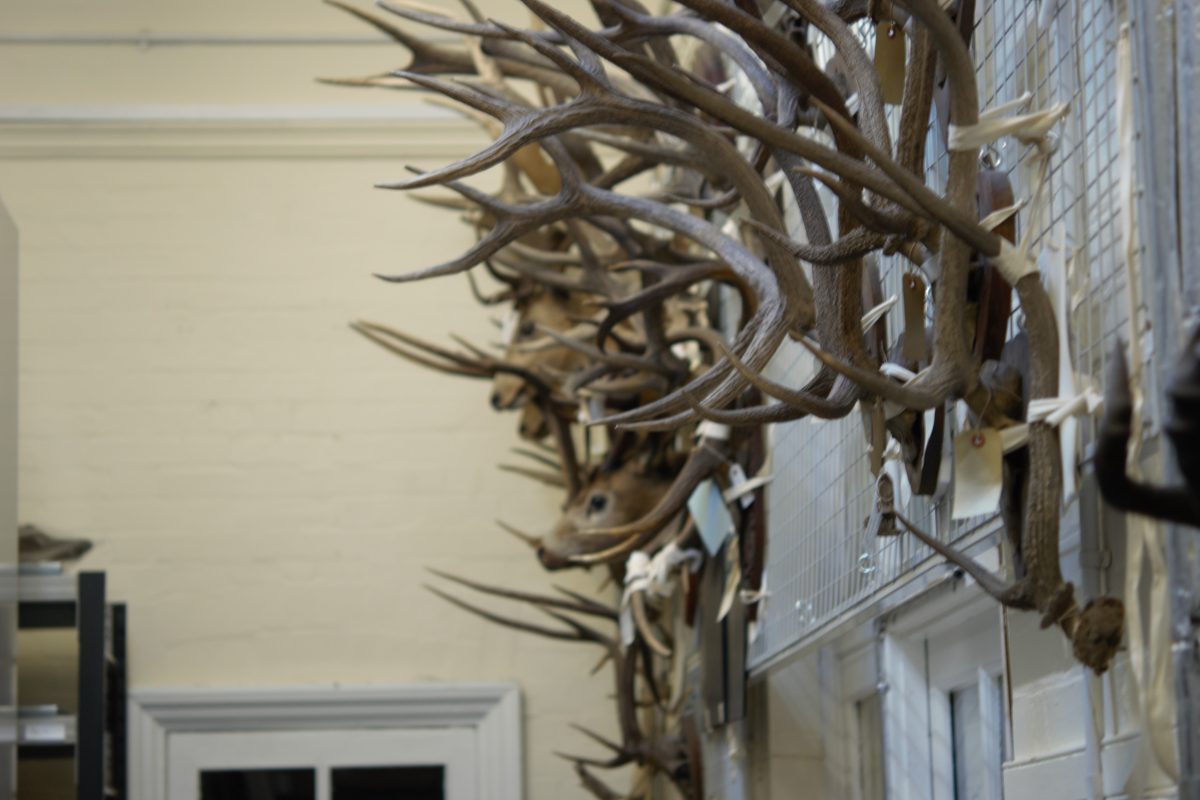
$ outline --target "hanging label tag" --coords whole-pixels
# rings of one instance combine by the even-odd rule
[[[876,24],[875,59],[875,66],[879,75],[882,101],[890,105],[898,105],[902,102],[905,79],[905,35],[899,25],[891,21],[882,21]]]
[[[964,431],[954,438],[954,493],[952,518],[958,520],[992,513],[997,510],[1002,490],[1002,438],[997,430],[989,428]]]
[[[903,356],[906,361],[917,364],[926,360],[925,322],[924,307],[926,288],[924,280],[915,273],[904,274],[902,291],[904,323],[904,335]]]
[[[748,483],[748,479],[741,465],[735,462],[730,467],[728,473],[730,488],[725,494],[727,500],[736,498],[743,508],[749,508],[754,502],[753,489],[743,490],[744,485]]]
[[[507,346],[511,346],[514,342],[519,321],[520,315],[516,308],[510,308],[504,316],[501,323],[500,332],[501,341]]]
[[[711,480],[705,480],[696,487],[689,498],[688,509],[695,523],[709,556],[715,556],[725,541],[734,531],[733,519],[716,484]]]
[[[594,395],[588,399],[588,413],[591,421],[602,419],[605,415],[605,406],[603,398],[599,395]]]

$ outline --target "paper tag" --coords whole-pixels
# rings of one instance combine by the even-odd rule
[[[28,742],[62,742],[67,740],[67,729],[65,724],[58,722],[31,722],[23,725],[23,739]]]
[[[697,428],[696,433],[698,437],[708,438],[721,441],[727,441],[731,430],[729,426],[707,420],[700,422]]]
[[[902,296],[903,300],[904,334],[903,356],[906,361],[916,364],[926,360],[925,321],[924,307],[926,288],[924,280],[916,273],[907,273],[903,279]]]
[[[734,528],[733,519],[716,484],[710,479],[699,484],[689,497],[688,508],[706,549],[710,556],[715,556],[727,538],[732,535]]]
[[[725,494],[726,499],[736,498],[743,508],[749,508],[754,502],[753,490],[747,491],[739,491],[749,480],[740,464],[735,462],[729,467],[728,476],[731,486]]]
[[[742,575],[740,563],[740,555],[737,538],[733,537],[730,541],[726,554],[725,561],[727,568],[725,583],[721,601],[718,611],[717,622],[723,621],[731,609],[734,601],[738,596]]]
[[[599,395],[594,395],[588,399],[588,413],[591,421],[602,419],[605,415],[605,407],[603,398]]]
[[[1002,438],[997,430],[989,428],[964,431],[954,438],[954,493],[952,518],[958,520],[992,513],[997,510],[1002,488]]]
[[[512,345],[515,339],[519,321],[520,315],[516,308],[510,308],[506,313],[502,319],[500,330],[501,341],[507,346]]]
[[[898,105],[902,103],[905,78],[905,39],[903,31],[899,25],[891,21],[882,21],[876,24],[876,34],[874,60],[876,69],[879,75],[882,100],[888,105]]]

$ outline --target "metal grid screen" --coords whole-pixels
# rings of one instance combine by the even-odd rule
[[[1071,113],[1057,128],[1059,140],[1048,174],[1047,199],[1040,219],[1032,219],[1027,208],[1018,215],[1019,235],[1029,226],[1042,238],[1061,224],[1070,260],[1067,276],[1067,318],[1078,384],[1100,387],[1104,355],[1111,349],[1114,336],[1125,335],[1129,315],[1119,211],[1116,102],[1116,47],[1121,10],[1107,0],[1065,0],[1056,4],[1021,0],[979,0],[973,45],[981,103],[987,109],[1031,92],[1034,109],[1068,100]],[[867,445],[859,413],[840,421],[804,420],[772,427],[774,480],[768,489],[769,531],[766,574],[769,596],[750,649],[751,669],[804,641],[833,620],[876,597],[932,553],[911,536],[867,537],[863,527],[874,495]],[[949,491],[932,500],[913,496],[896,471],[897,501],[912,521],[945,540],[955,541],[995,521],[990,517],[951,523]],[[1030,196],[1034,176],[1028,152],[1013,139],[1002,139],[993,146],[990,156],[1009,174],[1017,200]],[[816,370],[813,360],[803,348],[788,342],[768,369],[773,378],[798,387]],[[945,175],[944,147],[937,132],[930,131],[926,160],[929,184],[941,188]],[[905,267],[895,258],[880,261],[885,297],[898,294]],[[1085,454],[1091,446],[1094,424],[1086,420],[1079,425]],[[832,53],[827,42],[814,35],[817,52],[827,58]],[[960,419],[948,413],[948,437]],[[1017,308],[1011,323],[1015,330],[1022,322]]]

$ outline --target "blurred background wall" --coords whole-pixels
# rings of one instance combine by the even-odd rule
[[[406,286],[384,285],[371,274],[403,272],[451,257],[470,244],[471,232],[454,216],[371,186],[404,175],[404,165],[434,166],[464,155],[483,140],[473,128],[411,94],[320,86],[314,77],[364,75],[404,65],[403,51],[366,26],[321,2],[115,0],[100,6],[75,0],[5,0],[0,6],[0,192],[20,232],[20,519],[59,535],[90,538],[97,544],[81,566],[108,572],[110,596],[128,603],[130,688],[517,681],[524,695],[527,796],[536,800],[582,796],[572,772],[551,750],[589,750],[568,722],[614,731],[609,672],[588,678],[596,651],[522,636],[470,618],[421,589],[428,566],[533,589],[552,583],[523,546],[494,528],[498,517],[537,531],[553,521],[559,496],[494,468],[516,442],[516,419],[491,412],[486,384],[435,375],[385,353],[352,333],[345,323],[361,316],[446,342],[451,331],[485,344],[496,332],[459,277]],[[481,2],[488,14],[525,20],[517,3]],[[592,592],[601,576],[576,574],[553,581]],[[32,682],[37,664],[22,663]]]

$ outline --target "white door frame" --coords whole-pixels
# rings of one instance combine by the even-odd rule
[[[129,782],[130,800],[159,800],[166,796],[168,739],[174,734],[210,732],[291,731],[437,727],[474,729],[479,800],[520,800],[523,796],[523,764],[520,695],[515,684],[419,684],[400,686],[263,688],[259,689],[143,689],[130,692],[128,706]]]

